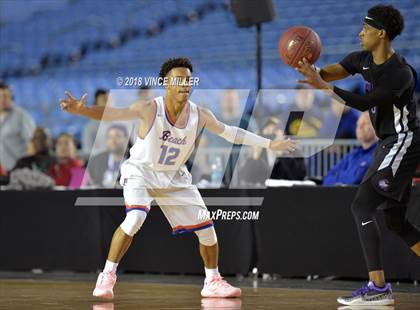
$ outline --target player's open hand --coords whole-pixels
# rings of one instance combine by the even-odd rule
[[[77,99],[70,94],[70,93],[66,91],[65,94],[67,98],[65,99],[60,100],[60,105],[61,109],[66,111],[72,114],[80,114],[80,113],[85,106],[85,103],[87,98],[87,94],[85,94],[79,99]]]
[[[324,81],[320,75],[316,70],[314,66],[309,63],[306,58],[303,58],[302,60],[298,62],[298,67],[296,67],[296,70],[300,72],[307,79],[305,80],[298,80],[299,83],[302,83],[310,85],[318,89],[326,89],[330,88],[328,83]]]
[[[273,140],[271,141],[269,149],[273,151],[277,151],[285,153],[290,153],[294,152],[297,148],[297,143],[289,138],[287,139],[283,139]]]

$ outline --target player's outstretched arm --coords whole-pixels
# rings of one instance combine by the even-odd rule
[[[66,98],[60,101],[60,105],[61,109],[69,113],[86,117],[91,119],[108,121],[123,120],[141,119],[145,110],[147,110],[146,106],[143,107],[143,110],[139,105],[141,104],[134,104],[128,108],[116,108],[101,106],[95,106],[87,107],[85,104],[87,98],[87,94],[85,94],[79,99],[77,99],[70,94],[69,92],[65,92]]]
[[[234,144],[240,144],[252,146],[257,146],[269,149],[275,151],[281,151],[287,153],[296,151],[296,143],[289,139],[284,139],[272,140],[265,138],[243,129],[235,126],[230,126],[219,121],[210,110],[204,108],[200,108],[201,116],[203,120],[203,127],[209,130],[210,132],[215,134]]]
[[[322,79],[320,75],[309,63],[305,58],[303,61],[299,63],[298,71],[304,75],[306,79],[299,82],[308,84],[318,89],[324,90],[330,95],[337,96],[341,98],[345,105],[356,109],[360,111],[366,111],[378,105],[387,104],[392,104],[396,98],[394,94],[397,91],[384,87],[377,87],[366,95],[359,95],[332,85]],[[395,83],[395,89],[399,90],[399,94],[409,86],[410,76],[407,76],[407,72],[394,77]]]

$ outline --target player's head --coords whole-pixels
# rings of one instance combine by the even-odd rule
[[[55,154],[58,160],[62,160],[75,159],[77,156],[77,147],[76,142],[74,138],[71,134],[66,133],[62,133],[56,138],[54,149],[55,147]]]
[[[43,154],[48,153],[50,152],[50,148],[52,144],[51,141],[51,135],[48,129],[41,127],[37,127],[34,132],[30,142],[32,143],[33,151],[36,154]]]
[[[105,106],[107,102],[108,98],[108,91],[103,89],[97,89],[95,93],[94,100],[95,100],[94,104],[100,106]]]
[[[377,138],[368,112],[363,112],[359,117],[358,122],[357,120],[356,134],[358,141],[363,145],[365,145],[369,146],[376,142]]]
[[[241,116],[243,111],[241,109],[241,99],[239,91],[235,89],[225,89],[221,95],[220,104],[221,111],[223,119],[227,119],[236,118]]]
[[[0,83],[0,111],[5,110],[5,111],[9,110],[12,106],[13,99],[12,92],[8,84],[1,82]]]
[[[171,58],[164,62],[161,67],[159,75],[162,78],[168,77],[168,83],[166,87],[167,96],[169,96],[179,102],[186,102],[190,94],[191,86],[187,83],[193,71],[193,67],[191,62],[188,58],[182,57],[176,58]],[[184,85],[179,85],[179,83],[173,83],[179,81]]]
[[[376,49],[384,40],[391,41],[397,36],[401,34],[404,28],[404,20],[401,14],[397,9],[390,5],[377,5],[370,8],[367,15],[364,20],[363,27],[359,35],[361,45],[364,50],[371,51]]]
[[[147,101],[153,98],[153,91],[149,86],[143,85],[139,88],[138,93],[139,100]]]
[[[303,110],[310,110],[313,106],[315,99],[315,92],[310,88],[304,85],[298,84],[296,87],[296,91],[295,102],[296,106]]]
[[[111,154],[122,155],[126,152],[127,145],[128,141],[128,134],[127,130],[124,126],[116,124],[108,128],[106,138],[106,145],[107,151],[111,153]]]

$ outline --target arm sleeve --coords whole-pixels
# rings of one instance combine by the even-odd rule
[[[257,135],[238,127],[225,125],[224,131],[220,135],[221,137],[230,142],[236,144],[240,144],[252,146],[259,146],[265,148],[269,148],[271,140]]]
[[[361,95],[350,92],[351,91],[344,90],[334,85],[333,91],[344,101],[347,106],[354,108],[360,111],[366,111],[375,106],[385,104],[391,104],[395,101],[395,97],[394,92],[384,87],[377,87],[372,91],[365,95]]]
[[[356,74],[361,72],[362,54],[362,52],[358,51],[357,52],[353,52],[349,54],[340,61],[339,63],[346,71],[352,75]]]
[[[390,76],[385,76],[385,77],[390,79],[385,82],[385,83],[392,92],[394,96],[398,97],[398,98],[402,96],[405,91],[415,84],[415,80],[413,74],[409,68],[403,68],[405,69],[398,70]]]
[[[414,79],[413,74],[409,68],[396,69],[391,75],[383,75],[382,80],[379,81],[377,86],[372,91],[365,95],[358,95],[335,86],[333,90],[340,98],[344,100],[346,105],[361,111],[365,111],[375,106],[383,104],[391,104],[398,100],[404,93],[408,89],[414,84]]]

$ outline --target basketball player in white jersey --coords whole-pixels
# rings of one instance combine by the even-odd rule
[[[97,120],[111,121],[116,120],[139,120],[140,124],[137,140],[130,150],[130,157],[121,165],[121,179],[126,207],[126,217],[113,236],[107,260],[103,271],[99,276],[92,295],[109,299],[113,298],[113,288],[115,284],[117,266],[130,245],[134,236],[142,226],[150,209],[152,200],[156,200],[172,227],[174,233],[194,232],[198,238],[206,276],[201,294],[204,297],[238,297],[242,294],[240,289],[232,286],[222,279],[218,271],[218,245],[215,229],[210,219],[204,221],[199,218],[200,210],[208,211],[197,188],[191,182],[191,175],[184,165],[193,150],[198,133],[204,128],[232,143],[268,148],[274,151],[291,152],[295,150],[295,143],[289,139],[272,141],[237,127],[229,126],[218,121],[210,110],[200,107],[188,100],[191,90],[191,85],[169,82],[166,86],[165,97],[158,97],[147,103],[136,103],[125,109],[108,108],[97,106],[85,107],[86,94],[79,100],[73,97],[70,93],[66,93],[67,98],[61,101],[61,108],[67,112]],[[163,64],[160,71],[160,77],[167,77],[169,81],[176,79],[185,82],[190,78],[193,70],[191,62],[186,58],[172,58]]]

